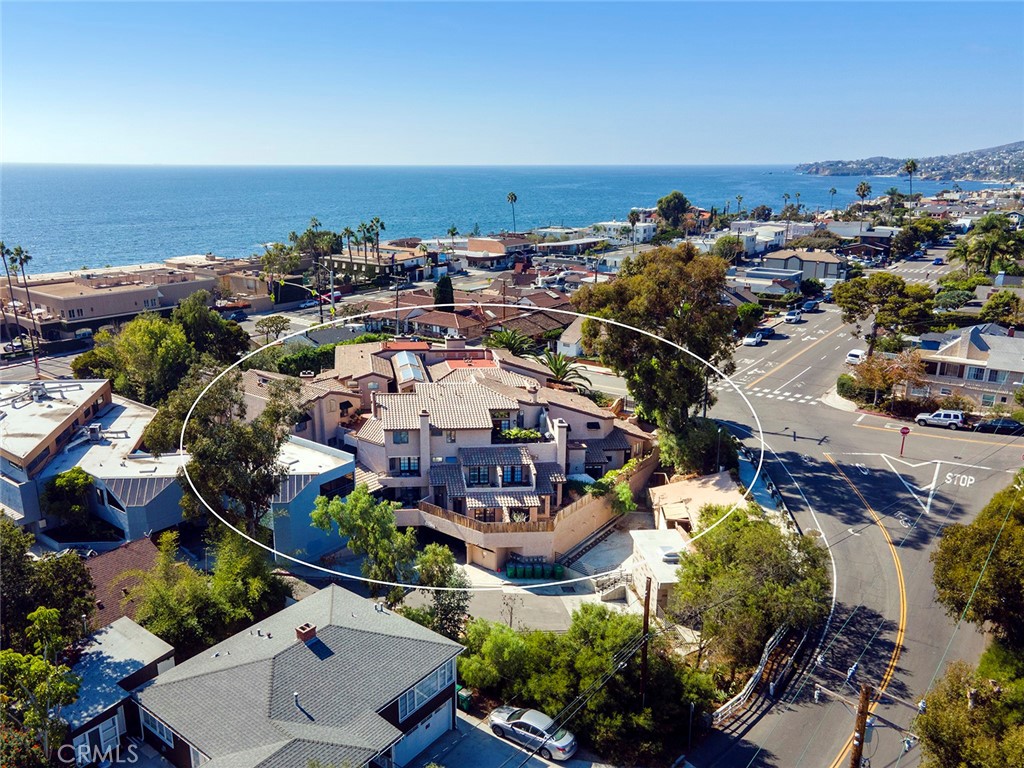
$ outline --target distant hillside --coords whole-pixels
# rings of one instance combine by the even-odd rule
[[[973,180],[1018,181],[1024,179],[1024,140],[1010,144],[951,155],[917,158],[918,168],[916,178],[943,180]],[[885,176],[900,174],[906,158],[873,157],[854,161],[824,161],[799,165],[794,169],[798,172],[814,175],[857,176]]]

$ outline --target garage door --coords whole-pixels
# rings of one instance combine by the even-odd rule
[[[415,758],[444,733],[451,728],[453,708],[453,701],[450,699],[445,702],[407,734],[403,738],[393,749],[393,755],[396,765],[400,767],[405,765]]]

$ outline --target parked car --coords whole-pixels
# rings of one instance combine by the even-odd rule
[[[980,422],[974,429],[979,432],[990,432],[1000,434],[1020,435],[1024,434],[1024,424],[1012,419],[1006,418],[995,418]]]
[[[397,283],[389,286],[388,290],[397,291],[414,288],[415,287],[412,283],[406,282],[401,283]]]
[[[794,324],[801,322],[802,318],[802,314],[800,310],[795,309],[787,312],[784,316],[784,322]]]
[[[817,310],[819,306],[819,301],[814,299],[809,299],[802,304],[801,310],[804,312],[813,312]]]
[[[937,257],[933,259],[932,264],[937,266],[940,265],[944,265],[944,261],[942,257]]]
[[[833,301],[833,295],[832,291],[826,291],[822,297],[822,302],[829,303]]]
[[[225,318],[230,321],[241,322],[247,319],[246,313],[240,310],[237,310],[230,313]]]
[[[19,336],[14,338],[8,343],[4,345],[3,350],[7,352],[23,351],[25,348],[23,337]]]
[[[524,745],[546,760],[567,760],[573,755],[577,747],[576,739],[572,733],[557,725],[552,718],[537,710],[507,706],[500,706],[493,710],[488,718],[492,732],[499,737],[510,739]]]
[[[918,250],[913,253],[913,258],[921,258],[924,256],[924,252],[922,250]]]
[[[318,306],[319,302],[314,299],[310,299],[300,303],[298,306],[299,309],[303,309],[314,308]]]
[[[761,333],[757,331],[752,331],[743,338],[742,343],[743,346],[757,346],[761,344],[763,337]]]
[[[770,326],[760,326],[755,329],[755,332],[760,333],[763,339],[767,339],[771,338],[775,336],[775,331],[774,327]]]
[[[847,353],[845,360],[846,363],[852,365],[857,365],[863,362],[867,359],[867,351],[860,349],[853,349]]]
[[[915,418],[916,423],[921,426],[937,426],[955,430],[964,426],[964,412],[957,410],[941,410],[931,413],[919,413]]]

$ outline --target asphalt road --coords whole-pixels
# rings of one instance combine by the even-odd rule
[[[847,350],[858,344],[843,327],[835,308],[825,304],[825,312],[805,316],[808,322],[789,327],[786,337],[737,352],[737,383],[757,412],[765,433],[767,469],[804,531],[820,530],[832,553],[836,568],[836,610],[821,645],[824,664],[803,670],[776,704],[715,733],[687,758],[698,768],[733,766],[845,766],[854,721],[851,706],[827,695],[817,704],[812,693],[816,682],[854,701],[860,684],[866,681],[910,706],[883,698],[876,712],[904,727],[912,725],[915,705],[948,661],[960,658],[975,661],[983,648],[984,638],[969,625],[959,627],[934,602],[929,557],[945,524],[970,521],[994,492],[1005,486],[1021,463],[1022,440],[912,426],[900,458],[902,422],[834,408],[820,399],[832,390]],[[921,756],[916,746],[903,755],[902,735],[888,727],[875,727],[865,751],[873,766],[917,766]],[[749,410],[735,390],[720,388],[718,405],[710,412],[755,448]],[[859,669],[850,686],[846,682],[847,670],[856,661]]]

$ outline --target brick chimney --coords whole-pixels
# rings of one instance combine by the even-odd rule
[[[296,638],[302,642],[308,642],[316,637],[316,625],[313,625],[307,622],[295,628]]]

